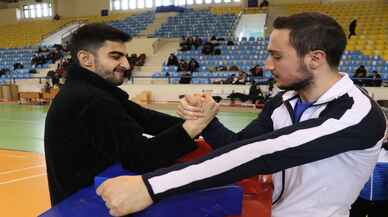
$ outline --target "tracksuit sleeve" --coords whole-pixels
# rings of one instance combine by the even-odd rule
[[[273,125],[272,121],[270,117],[275,106],[277,104],[281,103],[281,96],[279,96],[274,98],[267,102],[263,110],[256,119],[255,119],[250,123],[242,130],[236,133],[235,133],[227,128],[216,118],[206,127],[202,133],[202,135],[206,141],[208,143],[215,149],[219,148],[232,143],[246,139],[256,137],[263,134],[273,131]]]
[[[176,194],[233,183],[239,180],[258,174],[271,174],[292,167],[316,161],[349,151],[367,149],[381,144],[383,139],[386,126],[383,114],[378,106],[367,97],[356,93],[355,100],[350,100],[347,104],[339,105],[335,100],[329,104],[321,117],[308,120],[256,137],[236,142],[218,149],[207,156],[190,163],[182,164],[148,173],[143,175],[143,179],[154,201]],[[369,133],[364,133],[367,128]]]

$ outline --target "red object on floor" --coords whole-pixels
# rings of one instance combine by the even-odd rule
[[[241,216],[228,216],[231,217],[271,217],[272,201],[273,184],[271,175],[258,175],[253,177],[243,180],[237,183],[239,185],[244,189],[243,209]],[[196,140],[198,148],[192,152],[180,158],[177,162],[187,162],[206,155],[212,150],[211,146],[202,139]]]

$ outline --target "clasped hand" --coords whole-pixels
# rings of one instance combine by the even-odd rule
[[[106,206],[109,210],[110,215],[115,216],[122,216],[140,211],[151,205],[153,201],[143,181],[141,176],[118,176],[120,177],[112,178],[107,180],[99,186],[96,192],[105,202]],[[205,127],[206,127],[219,111],[219,104],[214,101],[210,94],[195,94],[191,95],[188,95],[181,99],[176,113],[185,120],[183,126],[187,133],[193,138],[200,134]]]
[[[187,95],[180,100],[180,104],[178,105],[177,114],[182,118],[186,120],[183,126],[190,136],[193,138],[200,134],[216,115],[219,110],[219,104],[215,102],[211,95],[207,93],[199,94]]]

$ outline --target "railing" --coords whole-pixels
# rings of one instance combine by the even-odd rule
[[[7,84],[15,84],[17,80],[36,80],[40,83],[38,84],[42,84],[42,80],[49,80],[52,78],[48,77],[38,77],[24,78],[14,77],[11,77],[7,78],[1,78],[1,80],[6,81]]]
[[[82,24],[82,23],[87,21],[88,20],[83,20],[79,19],[81,20],[72,20],[62,25],[58,28],[57,29],[44,34],[41,37],[41,41],[45,39],[51,35],[56,33],[57,32],[62,30],[68,26],[69,26],[76,23]]]

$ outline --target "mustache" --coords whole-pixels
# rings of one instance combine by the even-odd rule
[[[130,68],[126,68],[121,66],[118,66],[114,68],[114,71],[120,71],[124,73],[124,77],[130,78],[132,75],[132,70]]]

